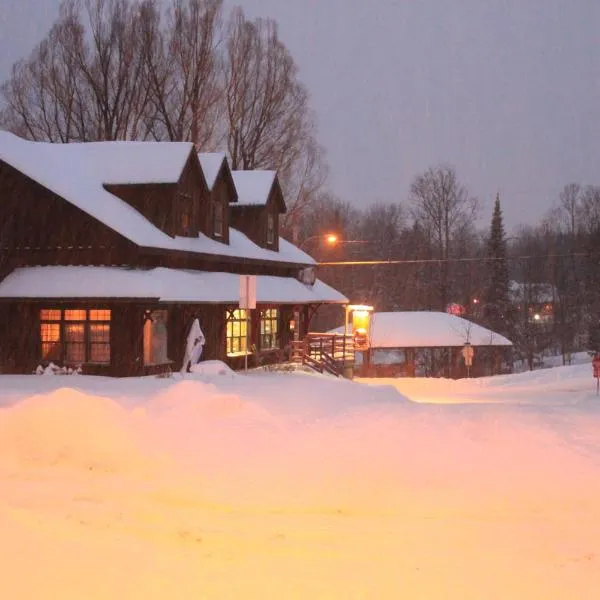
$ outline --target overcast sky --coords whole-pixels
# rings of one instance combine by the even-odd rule
[[[454,165],[461,179],[482,202],[482,222],[489,222],[493,197],[500,190],[508,228],[521,222],[535,223],[555,200],[566,182],[600,183],[600,0],[226,0],[228,5],[241,4],[249,16],[270,16],[279,21],[281,36],[298,63],[318,117],[320,140],[327,150],[331,169],[331,188],[339,196],[361,206],[378,201],[406,200],[411,179],[428,167],[442,162]],[[30,51],[57,16],[59,0],[0,0],[0,12],[4,21],[0,35],[0,74],[4,79],[13,61]]]

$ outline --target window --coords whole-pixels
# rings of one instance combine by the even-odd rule
[[[95,323],[89,325],[90,343],[89,347],[90,355],[90,362],[100,364],[110,364],[110,324],[103,324]]]
[[[193,199],[191,194],[178,191],[177,196],[179,200],[179,208],[178,212],[179,218],[179,234],[186,236],[190,235],[192,218],[191,216],[191,212],[193,208]]]
[[[274,244],[275,240],[275,220],[273,214],[269,213],[267,216],[267,244]]]
[[[229,314],[227,321],[227,356],[243,355],[247,353],[247,337],[250,333],[248,320],[249,314],[247,310],[240,309],[236,309]]]
[[[279,329],[278,325],[279,319],[279,311],[276,309],[268,309],[261,311],[260,328],[260,346],[261,350],[275,349],[279,347]]]
[[[42,354],[41,358],[45,361],[61,361],[61,348],[60,323],[55,323],[41,322],[41,331],[40,331]]]
[[[168,355],[168,332],[167,328],[168,312],[167,310],[146,311],[143,333],[144,365],[149,365],[164,364],[169,362]]]
[[[185,211],[181,216],[181,229],[184,234],[185,234],[189,233],[190,219],[189,214]]]
[[[63,362],[67,364],[82,364],[86,363],[101,364],[110,364],[110,331],[111,311],[107,309],[41,309],[40,314],[40,328],[41,360]]]
[[[86,362],[85,335],[85,323],[64,323],[64,362],[80,364]]]
[[[218,237],[223,237],[223,230],[224,226],[223,219],[223,204],[220,202],[216,202],[214,205],[214,235]]]

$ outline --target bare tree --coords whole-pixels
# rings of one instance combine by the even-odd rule
[[[573,236],[576,232],[578,223],[578,219],[580,211],[581,196],[582,190],[580,185],[576,183],[571,183],[564,186],[560,194],[560,208],[565,217],[568,224],[568,230]]]
[[[35,140],[59,141],[63,142],[76,141],[145,138],[141,118],[147,97],[147,87],[144,83],[140,47],[141,28],[137,5],[125,0],[66,0],[61,6],[59,19],[50,32],[28,59],[16,64],[9,79],[2,87],[5,104],[2,114],[2,123],[16,133]]]
[[[148,96],[148,88],[143,77],[144,62],[141,47],[142,28],[137,4],[124,0],[73,0],[72,5],[82,14],[88,35],[78,37],[79,43],[72,47],[73,56],[85,82],[90,103],[90,127],[92,139],[106,140],[143,139],[147,134],[143,127],[143,112]]]
[[[314,137],[308,136],[304,141],[304,147],[287,171],[281,174],[280,178],[286,199],[287,211],[280,223],[282,235],[294,238],[294,231],[299,228],[303,216],[313,203],[317,201],[324,193],[324,187],[328,174],[328,168],[324,158],[324,150],[319,146]]]
[[[251,22],[246,19],[242,10],[238,8],[233,11],[229,25],[226,66],[227,143],[233,169],[250,170],[260,168],[276,168],[284,174],[296,160],[304,148],[305,137],[311,128],[308,107],[308,94],[305,88],[297,79],[297,67],[289,52],[279,39],[277,26],[274,21],[261,19]]]
[[[57,142],[66,142],[87,139],[88,100],[78,62],[71,48],[81,46],[84,29],[72,4],[62,4],[59,18],[46,37],[34,50],[29,58],[17,62],[12,68],[10,76],[1,88],[4,104],[0,117],[3,126],[18,135],[34,140]]]
[[[475,218],[477,209],[477,201],[469,195],[468,190],[459,182],[455,170],[448,166],[441,166],[434,168],[430,168],[424,173],[416,177],[411,186],[410,195],[414,210],[415,219],[428,233],[437,253],[437,257],[440,261],[440,308],[444,310],[449,300],[449,265],[448,261],[451,256],[452,246],[455,236],[462,230],[472,224]]]
[[[214,149],[223,96],[220,48],[222,41],[222,0],[173,0],[164,16],[156,0],[146,0],[141,7],[141,12],[144,65],[144,74],[149,86],[149,126],[154,139],[185,140],[194,142],[199,150]]]

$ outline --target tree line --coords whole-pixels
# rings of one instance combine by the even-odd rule
[[[496,200],[490,226],[482,230],[476,226],[480,208],[452,167],[441,164],[415,177],[405,201],[377,204],[361,210],[333,196],[322,197],[304,217],[302,233],[306,248],[322,262],[391,261],[387,264],[321,266],[320,276],[356,302],[374,305],[378,311],[413,310],[453,310],[506,336],[515,343],[516,357],[532,369],[545,353],[560,354],[567,363],[574,352],[590,349],[590,334],[600,323],[600,187],[569,184],[561,192],[555,207],[534,226],[521,226],[509,238],[505,232],[500,196]],[[340,235],[341,243],[331,246],[324,241],[323,234],[331,231]],[[327,327],[340,317],[325,310],[320,326]]]
[[[276,22],[271,19],[249,20],[239,7],[226,14],[221,0],[64,0],[56,23],[29,56],[16,63],[1,88],[0,126],[26,139],[55,142],[78,142],[108,140],[160,140],[193,142],[200,151],[227,150],[233,169],[276,169],[280,175],[289,207],[284,224],[290,229],[302,210],[322,188],[328,171],[323,152],[316,140],[316,131],[307,88],[299,81],[297,65],[280,38]]]

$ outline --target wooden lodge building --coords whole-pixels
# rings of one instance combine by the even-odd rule
[[[236,369],[248,353],[251,365],[280,360],[294,335],[304,336],[316,308],[325,303],[347,303],[342,295],[314,277],[315,263],[312,258],[279,236],[279,216],[287,210],[276,172],[231,172],[224,154],[197,154],[191,143],[147,142],[108,142],[65,144],[30,142],[0,131],[0,373],[33,373],[39,365],[79,366],[84,373],[117,376],[137,376],[181,369],[190,324],[197,318],[206,338],[202,359],[223,360]],[[241,274],[257,275],[257,307],[248,314],[238,306]],[[250,329],[246,346],[246,323]]]

